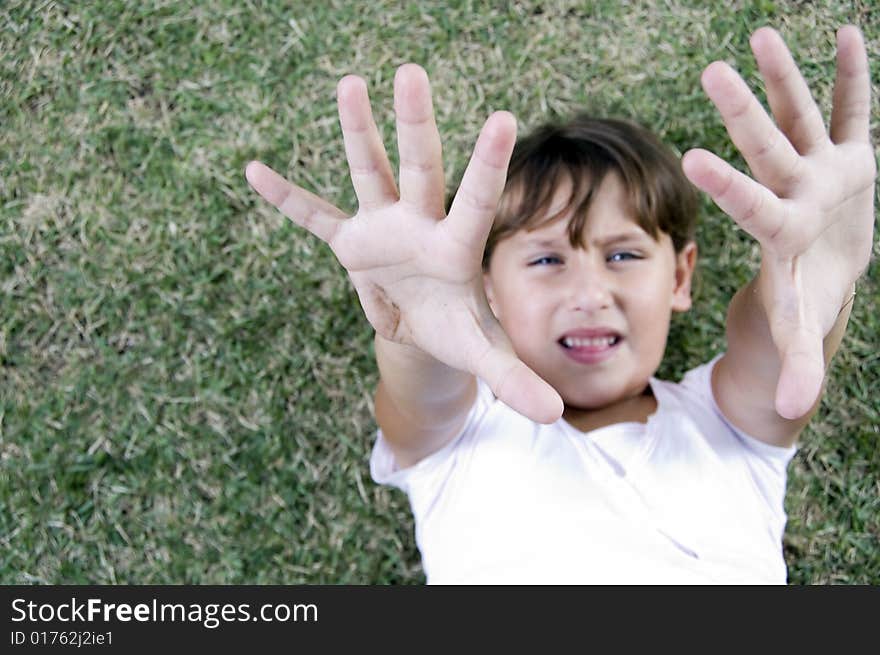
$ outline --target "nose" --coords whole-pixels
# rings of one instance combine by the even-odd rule
[[[610,307],[613,301],[612,282],[605,267],[581,257],[579,262],[571,264],[566,281],[567,303],[571,310],[590,313]]]

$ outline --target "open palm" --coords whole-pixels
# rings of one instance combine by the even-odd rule
[[[739,76],[728,65],[718,62],[706,68],[702,85],[721,114],[733,142],[749,164],[753,179],[711,154],[700,150],[686,153],[683,170],[696,185],[711,195],[718,205],[760,243],[762,254],[759,290],[781,366],[775,400],[777,412],[785,418],[797,418],[807,413],[819,394],[825,371],[822,339],[829,333],[853,284],[868,265],[872,245],[875,163],[869,135],[870,83],[865,49],[858,29],[849,25],[838,32],[837,76],[829,131],[781,36],[767,27],[756,32],[751,43],[765,85],[775,124]]]
[[[327,243],[351,278],[369,323],[386,339],[417,348],[449,366],[469,372],[485,380],[502,401],[529,417],[545,423],[557,419],[563,407],[557,392],[517,358],[508,339],[489,308],[482,285],[481,257],[503,188],[516,131],[514,118],[504,111],[491,115],[484,125],[448,216],[444,212],[445,187],[439,134],[434,120],[428,77],[420,67],[410,64],[400,67],[395,78],[395,108],[400,159],[399,192],[373,117],[365,83],[359,77],[347,76],[338,85],[338,109],[352,182],[359,202],[358,213],[350,217],[330,203],[290,183],[264,165],[253,161],[245,171],[249,182],[257,192],[295,222]]]

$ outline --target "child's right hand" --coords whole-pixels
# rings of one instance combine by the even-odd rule
[[[557,420],[564,406],[557,392],[516,357],[510,342],[487,303],[482,280],[481,258],[503,188],[516,134],[515,120],[508,112],[495,112],[485,123],[448,216],[444,212],[445,187],[439,134],[435,123],[427,75],[422,68],[410,63],[399,68],[395,77],[394,102],[400,159],[400,193],[373,118],[364,80],[351,75],[340,80],[337,90],[339,114],[351,177],[359,203],[358,213],[349,218],[332,204],[288,182],[260,162],[250,162],[245,173],[252,187],[285,215],[327,243],[350,276],[369,322],[384,339],[417,348],[450,367],[469,372],[485,380],[499,399],[526,416],[544,424]]]

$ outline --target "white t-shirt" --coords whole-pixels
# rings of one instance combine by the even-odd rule
[[[649,379],[658,407],[645,423],[620,423],[583,433],[561,419],[552,425],[535,424],[496,399],[486,384],[479,380],[477,399],[460,434],[445,447],[407,469],[398,469],[380,429],[370,458],[371,475],[376,482],[395,486],[407,493],[415,517],[416,538],[428,584],[483,583],[561,584],[734,583],[785,583],[787,574],[782,552],[782,536],[786,520],[783,504],[787,465],[797,449],[770,446],[733,428],[723,417],[711,393],[710,372],[718,357],[688,372],[680,384]]]

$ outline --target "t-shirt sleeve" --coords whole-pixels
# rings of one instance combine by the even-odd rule
[[[708,362],[688,372],[682,382],[682,386],[693,393],[697,394],[742,441],[744,445],[761,457],[780,464],[784,470],[797,450],[797,446],[785,447],[775,446],[767,443],[741,430],[728,421],[715,400],[711,385],[711,375],[715,365],[725,353],[719,353]]]
[[[439,450],[422,459],[414,465],[399,469],[392,451],[381,430],[377,429],[376,436],[370,459],[370,471],[372,479],[379,484],[393,486],[407,493],[414,504],[420,501],[417,496],[429,495],[432,490],[439,489],[455,467],[456,462],[465,448],[477,425],[495,401],[495,397],[486,383],[478,378],[476,399],[462,427],[457,435]]]
[[[755,484],[771,509],[779,516],[784,516],[783,506],[787,475],[787,467],[797,450],[796,446],[782,447],[769,444],[741,430],[728,421],[715,400],[711,384],[711,372],[724,353],[719,353],[708,362],[689,371],[681,382],[681,387],[698,398],[698,402],[708,407],[728,432],[742,447],[742,453],[747,462]]]

